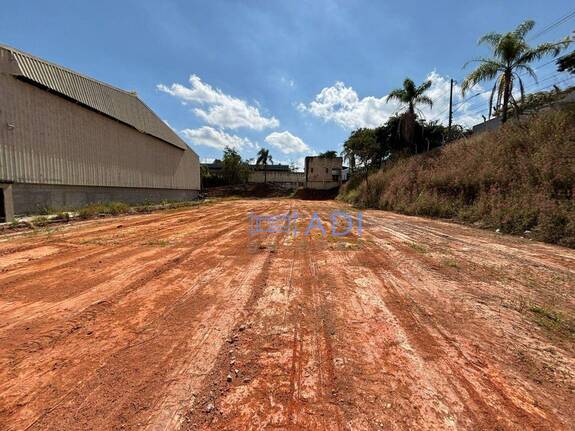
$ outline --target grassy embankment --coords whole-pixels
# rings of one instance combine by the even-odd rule
[[[414,215],[449,218],[487,228],[499,229],[505,233],[526,235],[531,238],[575,248],[575,110],[547,112],[520,124],[511,121],[498,130],[451,143],[435,151],[394,161],[383,169],[369,176],[368,181],[350,181],[342,191],[339,198],[360,207],[376,208]]]

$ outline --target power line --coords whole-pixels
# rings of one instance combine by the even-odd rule
[[[530,94],[536,93],[555,86],[564,83],[573,79],[575,79],[575,76],[570,76],[558,81],[554,82],[545,86],[536,88]],[[455,117],[460,118],[465,115],[471,115],[471,116],[479,114],[488,110],[488,107],[484,107],[482,108],[476,109],[469,111],[467,110],[460,113]]]
[[[454,113],[464,106],[465,110],[461,115],[477,108],[484,106],[485,102],[484,101],[466,106],[464,104],[470,100],[481,95],[490,94],[492,90],[485,90],[485,91],[477,93],[471,96],[460,101],[454,105],[453,111]],[[541,82],[543,82],[558,76],[562,74],[561,72],[556,72],[549,75],[547,75],[543,78],[539,80],[535,83],[537,85]],[[438,117],[442,116],[447,110],[446,108],[442,113],[438,114]],[[525,87],[525,91],[529,91],[533,86],[529,87]]]
[[[536,87],[542,82],[544,82],[562,75],[562,73],[560,72],[554,72],[554,73],[547,75],[544,77],[540,79],[532,85],[524,87],[524,91],[529,91]],[[468,109],[474,109],[478,107],[484,103],[485,102],[481,102],[481,103],[471,105],[466,107]],[[479,93],[476,95],[491,93],[492,89],[481,93]]]
[[[490,90],[485,90],[474,94],[465,98],[453,105],[453,112],[457,111],[460,108],[467,102],[472,99],[479,96],[492,93],[492,89],[488,89]],[[555,57],[553,59],[543,64],[537,68],[537,72],[538,71],[556,61]],[[449,108],[446,108],[435,117],[439,118],[441,117],[447,112]],[[521,77],[526,76],[528,72],[523,72],[518,74],[520,78]],[[466,108],[469,108],[473,109],[481,105],[477,104]],[[549,79],[548,77],[542,79],[538,79],[536,83]],[[558,72],[552,75],[555,76],[562,73]]]
[[[534,35],[527,40],[530,41],[536,39],[546,33],[564,23],[568,21],[572,18],[575,17],[575,10],[573,10],[573,11],[560,18],[554,22],[550,24],[539,32]]]
[[[540,31],[528,39],[530,41],[538,38],[544,34],[548,32],[575,17],[575,10],[573,10],[554,21],[549,24]],[[481,95],[491,93],[492,90],[487,90],[474,94],[464,99],[453,105],[453,112],[457,111],[464,104],[470,100]],[[556,58],[554,58],[549,61],[537,67],[537,71],[539,71],[543,68],[551,64],[556,62]],[[525,76],[529,73],[525,71],[518,74],[520,78],[521,77]],[[439,117],[443,116],[449,109],[445,109],[437,116]],[[545,80],[539,80],[535,83]]]

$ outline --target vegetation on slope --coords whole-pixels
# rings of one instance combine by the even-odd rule
[[[339,197],[358,206],[391,210],[409,214],[451,218],[486,227],[497,228],[506,233],[526,234],[535,239],[575,247],[575,110],[565,111],[550,111],[520,123],[512,122],[495,131],[459,140],[429,152],[392,161],[367,179],[357,177],[345,186]]]

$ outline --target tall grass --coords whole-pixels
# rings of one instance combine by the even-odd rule
[[[435,151],[399,160],[379,171],[357,185],[350,184],[343,189],[340,198],[361,207],[369,207],[395,211],[408,214],[452,218],[486,227],[499,228],[504,233],[521,234],[530,231],[529,235],[535,239],[575,247],[575,110],[550,111],[521,123],[510,122],[500,129],[449,144]]]

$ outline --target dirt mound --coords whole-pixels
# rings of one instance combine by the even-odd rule
[[[267,184],[259,183],[257,184],[245,184],[224,186],[209,188],[205,190],[205,191],[209,197],[224,197],[228,196],[251,197],[265,198],[266,197],[274,197],[289,196],[292,190],[276,184],[268,183]]]
[[[339,192],[339,187],[333,189],[327,190],[318,190],[302,188],[297,189],[293,196],[293,198],[305,200],[331,200],[335,199]]]

